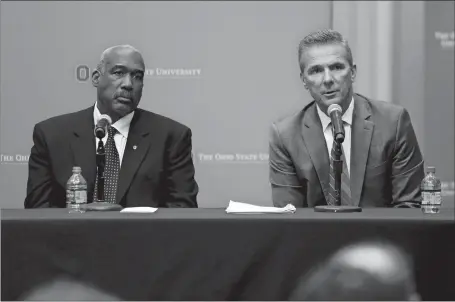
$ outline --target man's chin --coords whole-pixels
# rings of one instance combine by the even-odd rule
[[[320,102],[326,106],[328,107],[329,106],[333,104],[339,104],[341,107],[342,99],[338,97],[336,98],[332,98],[328,99],[323,96],[320,98]]]
[[[118,105],[114,106],[113,110],[118,117],[120,118],[125,116],[135,110],[135,106],[131,105],[121,104]]]
[[[342,108],[342,102],[340,98],[332,99],[326,99],[323,97],[321,97],[317,103],[319,108],[325,113],[327,114],[327,110],[329,106],[333,104],[337,104],[341,106]]]

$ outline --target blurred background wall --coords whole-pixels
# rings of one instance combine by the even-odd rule
[[[197,181],[200,186],[199,207],[225,207],[230,199],[271,206],[268,178],[268,129],[273,120],[302,108],[312,100],[300,83],[297,50],[299,41],[309,32],[322,28],[333,28],[340,31],[349,40],[358,69],[355,91],[370,97],[399,104],[408,108],[428,167],[434,165],[443,182],[445,194],[454,194],[454,2],[338,1],[296,2],[121,2],[112,2],[2,2],[0,8],[0,187],[2,208],[22,208],[25,195],[28,157],[32,144],[32,132],[34,124],[49,117],[89,107],[95,102],[95,89],[91,86],[89,76],[104,49],[116,44],[131,44],[143,53],[147,70],[141,107],[173,118],[189,126],[193,132],[193,147]],[[170,75],[169,70],[185,70],[186,76]]]

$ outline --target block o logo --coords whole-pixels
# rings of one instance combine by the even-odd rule
[[[76,79],[80,82],[85,82],[89,80],[90,76],[90,69],[88,66],[84,65],[78,65],[76,69]]]

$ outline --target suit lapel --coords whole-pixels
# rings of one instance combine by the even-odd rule
[[[317,115],[316,105],[313,101],[313,105],[309,105],[308,109],[303,118],[302,129],[303,140],[316,171],[325,197],[329,191],[329,170],[330,164],[328,155],[327,146],[322,129],[321,121]]]
[[[141,110],[136,110],[135,114],[132,120],[124,153],[119,178],[119,184],[116,197],[117,203],[120,203],[131,183],[136,172],[150,147],[151,139],[149,135],[150,122],[144,117],[140,118],[142,114]]]
[[[94,126],[93,113],[94,106],[84,110],[83,110],[76,126],[73,126],[73,136],[71,139],[70,143],[74,161],[73,162],[75,166],[80,166],[82,170],[82,174],[86,180],[89,186],[94,185],[96,173],[96,160],[95,137],[93,133]]]
[[[369,120],[371,113],[369,105],[364,99],[357,95],[354,95],[354,105],[353,122],[351,140],[351,198],[354,206],[359,206],[364,180],[365,172],[374,126],[373,122]]]

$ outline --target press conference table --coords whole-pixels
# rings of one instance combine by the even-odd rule
[[[344,245],[362,239],[385,238],[405,248],[414,257],[418,290],[424,300],[455,300],[455,228],[453,208],[446,208],[434,215],[425,215],[418,209],[369,208],[360,213],[317,213],[310,209],[298,209],[294,214],[226,214],[224,209],[161,209],[151,214],[108,212],[89,212],[82,214],[68,214],[65,209],[2,210],[1,237],[2,300],[15,300],[24,292],[42,282],[65,273],[91,283],[126,300],[286,300],[299,276]]]

